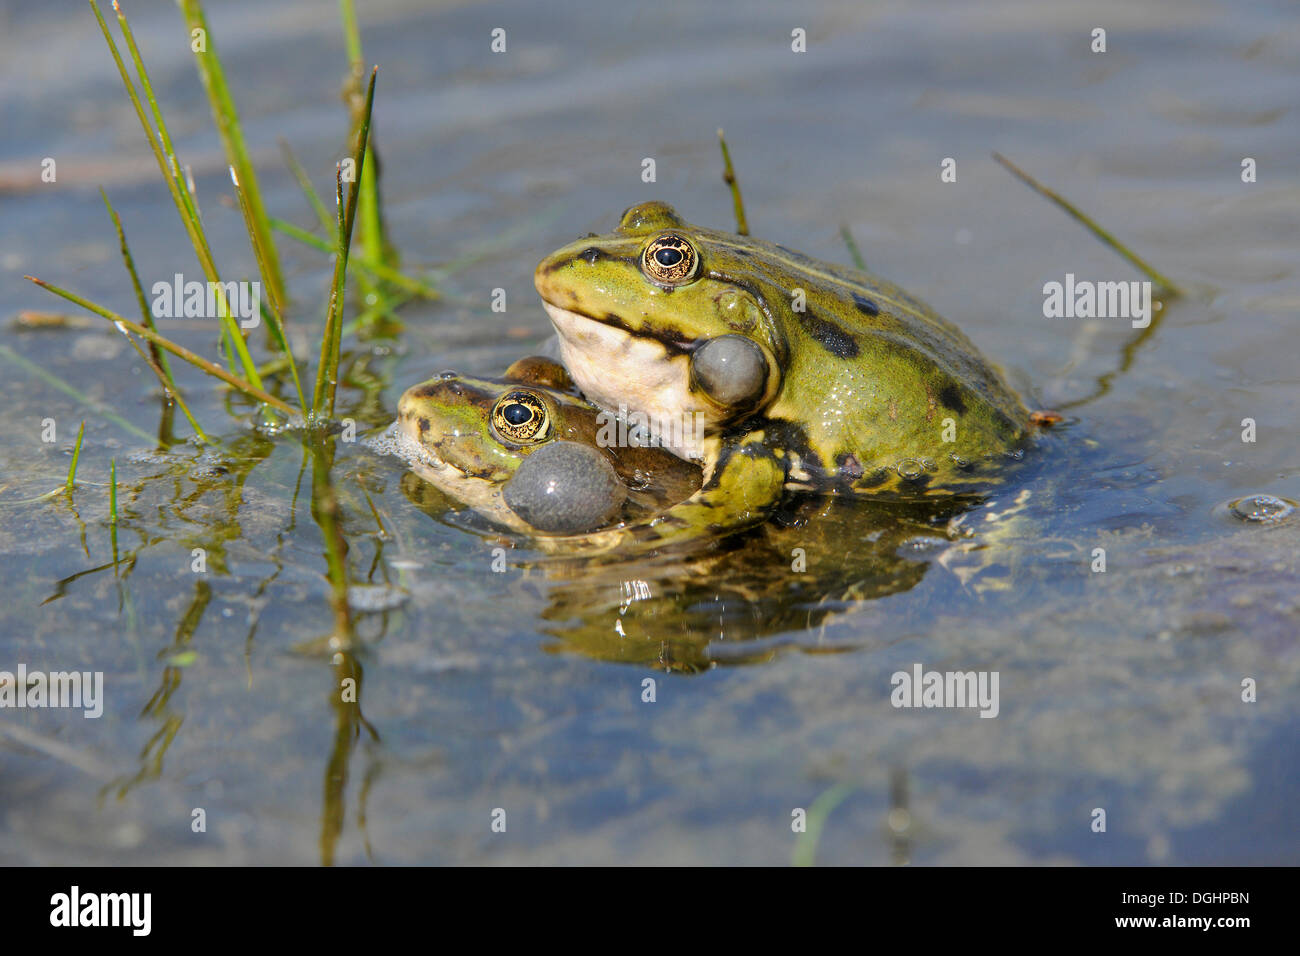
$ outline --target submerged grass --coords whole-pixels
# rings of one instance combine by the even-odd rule
[[[805,823],[806,831],[800,835],[792,854],[792,865],[799,867],[812,867],[815,863],[816,853],[822,832],[830,813],[856,789],[856,784],[844,782],[836,784],[816,798],[808,810]]]
[[[115,467],[115,458],[110,460],[110,481],[109,485],[110,505],[110,523],[115,526],[118,522],[117,485]]]

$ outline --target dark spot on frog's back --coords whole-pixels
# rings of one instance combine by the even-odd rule
[[[856,341],[851,335],[834,323],[809,312],[794,312],[795,317],[804,330],[825,349],[838,358],[846,359],[856,357],[859,353],[859,347]]]
[[[966,412],[966,406],[959,389],[955,383],[948,383],[938,391],[938,399],[946,408],[959,414]]]
[[[430,427],[430,423],[428,418],[422,417],[419,420],[419,428],[421,435],[428,431]]]
[[[858,293],[853,293],[852,296],[854,302],[859,311],[868,316],[875,316],[879,314],[879,307],[873,301]]]

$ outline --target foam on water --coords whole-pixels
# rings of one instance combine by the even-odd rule
[[[397,457],[413,468],[418,464],[436,471],[446,467],[446,463],[435,457],[422,445],[404,432],[396,420],[381,433],[361,439],[361,444],[377,454]]]

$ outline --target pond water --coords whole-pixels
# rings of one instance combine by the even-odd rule
[[[35,274],[130,315],[135,303],[97,187],[103,185],[120,213],[145,285],[198,269],[91,14],[76,0],[1,10],[0,308],[0,517],[0,670],[103,672],[102,717],[55,709],[0,712],[0,863],[788,863],[801,853],[828,864],[1293,863],[1300,859],[1299,520],[1244,521],[1227,504],[1254,493],[1300,500],[1296,124],[1300,36],[1288,3],[819,3],[792,14],[786,4],[470,4],[367,0],[360,14],[366,58],[381,65],[374,119],[388,226],[408,271],[434,270],[446,300],[406,304],[398,337],[346,342],[341,410],[365,431],[389,424],[403,389],[445,369],[488,376],[544,346],[551,329],[531,283],[536,261],[582,233],[608,231],[628,204],[663,198],[696,224],[732,227],[715,132],[725,127],[754,235],[847,264],[840,226],[850,227],[869,266],[929,302],[1006,368],[1033,406],[1069,412],[1008,485],[959,521],[973,536],[945,537],[946,519],[834,502],[803,506],[738,546],[691,558],[626,560],[575,570],[490,529],[358,442],[338,442],[333,469],[359,645],[338,652],[314,478],[297,432],[261,435],[247,424],[252,408],[190,369],[181,373],[193,412],[220,442],[157,447],[161,400],[150,370],[100,318],[36,330],[11,320],[26,310],[67,311],[20,276]],[[271,213],[310,228],[314,220],[276,145],[286,138],[325,195],[346,142],[343,38],[334,2],[226,0],[208,11]],[[224,273],[256,269],[179,13],[171,3],[128,7]],[[997,150],[1078,204],[1184,288],[1143,332],[1123,319],[1045,318],[1045,282],[1141,279],[1128,264],[992,160]],[[893,707],[892,674],[915,667],[998,673],[998,712]],[[314,349],[331,264],[323,254],[280,236],[301,352]],[[216,359],[216,330],[207,320],[160,320],[181,343]],[[86,425],[75,494],[33,501],[62,483],[80,421]],[[791,831],[797,807],[823,824],[819,843]],[[116,538],[108,521],[110,459],[119,484]],[[359,682],[359,705],[339,700],[345,678]],[[807,551],[808,573],[790,572],[791,549]],[[57,182],[41,181],[43,158],[57,160]]]

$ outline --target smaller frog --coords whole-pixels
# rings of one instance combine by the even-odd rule
[[[632,528],[693,494],[700,487],[700,468],[659,447],[630,445],[615,447],[607,441],[610,416],[572,393],[572,383],[562,366],[545,358],[532,357],[516,361],[501,379],[477,379],[446,373],[407,390],[399,401],[397,429],[406,440],[405,452],[414,473],[447,495],[512,530],[527,534],[583,535],[609,526]]]

